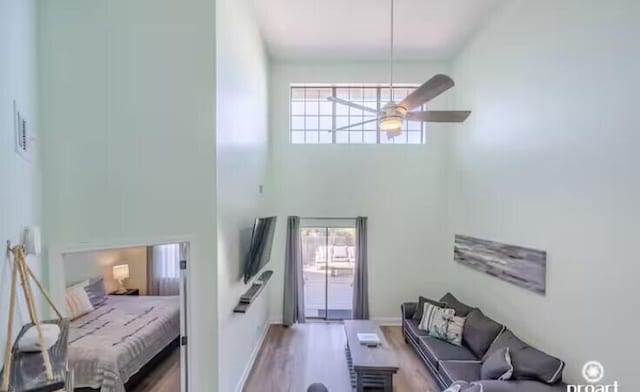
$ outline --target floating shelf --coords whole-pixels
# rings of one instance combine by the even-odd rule
[[[234,313],[246,313],[250,306],[260,294],[273,274],[273,271],[269,270],[262,273],[254,282],[251,286],[241,297],[238,304],[234,309]]]

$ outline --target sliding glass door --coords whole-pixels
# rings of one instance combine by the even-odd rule
[[[300,230],[303,269],[305,317],[312,319],[337,320],[351,319],[352,315],[353,283],[355,260],[355,228],[344,223],[338,224],[328,222],[325,226],[303,227]]]

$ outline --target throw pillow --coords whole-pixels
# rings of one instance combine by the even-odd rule
[[[478,358],[482,358],[485,354],[491,345],[496,339],[498,335],[504,331],[505,327],[484,315],[479,309],[473,309],[467,316],[463,334],[463,342]]]
[[[441,313],[439,318],[434,320],[431,327],[428,332],[429,336],[440,339],[459,346],[462,344],[462,338],[465,321],[465,318],[459,317],[452,314],[445,314]]]
[[[457,300],[457,298],[450,293],[448,293],[439,300],[442,302],[446,303],[449,308],[455,309],[455,315],[462,317],[466,317],[471,311],[474,308]]]
[[[453,309],[448,309],[442,308],[425,302],[423,312],[423,316],[419,325],[419,329],[425,330],[428,332],[433,328],[436,323],[441,323],[441,319],[448,319],[453,317],[455,312]]]
[[[497,350],[508,347],[514,369],[512,379],[525,380],[537,380],[549,384],[554,384],[562,379],[562,374],[565,364],[560,360],[532,347],[515,336],[510,330],[505,330],[496,340],[491,346],[485,357],[486,359]]]
[[[413,319],[419,322],[421,321],[423,316],[425,302],[436,306],[442,308],[447,308],[447,304],[443,302],[440,302],[436,301],[420,296],[418,300],[418,304],[416,308],[416,312],[414,314]]]
[[[86,292],[93,307],[97,308],[104,305],[108,299],[103,280],[102,278],[93,279],[87,286],[83,287]]]
[[[509,351],[509,346],[495,351],[483,362],[481,369],[481,379],[486,380],[508,380],[512,377],[514,369]]]
[[[94,310],[94,308],[90,301],[86,291],[82,285],[75,285],[66,289],[65,301],[66,309],[69,318],[73,320],[81,316]]]

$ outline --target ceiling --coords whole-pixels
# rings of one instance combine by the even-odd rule
[[[257,20],[272,57],[288,60],[385,60],[389,57],[389,36],[390,0],[250,0],[254,6]],[[454,56],[474,32],[481,27],[486,19],[504,0],[396,0],[395,51],[397,60],[447,60]]]

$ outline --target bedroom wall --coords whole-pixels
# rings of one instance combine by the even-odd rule
[[[289,143],[289,84],[296,83],[386,83],[388,79],[388,63],[290,63],[277,61],[272,64],[270,76],[271,148],[271,165],[269,189],[270,213],[277,215],[280,221],[276,233],[269,267],[275,271],[271,293],[271,314],[274,320],[281,320],[286,220],[287,215],[342,217],[369,216],[369,288],[371,317],[390,321],[399,321],[399,303],[415,299],[420,295],[441,296],[446,288],[440,272],[449,254],[447,247],[447,233],[441,229],[445,221],[445,167],[449,146],[449,124],[435,124],[430,126],[427,145],[293,145]],[[398,63],[395,68],[395,82],[421,84],[436,73],[448,71],[448,65],[441,63]],[[449,94],[434,99],[431,108],[446,108]]]
[[[260,36],[246,0],[219,0],[217,4],[217,135],[217,151],[218,271],[219,335],[220,391],[239,391],[249,371],[250,359],[257,349],[260,337],[267,326],[268,308],[268,297],[265,291],[252,305],[246,314],[236,314],[232,311],[240,297],[249,288],[241,280],[241,268],[248,246],[254,219],[263,213],[264,196],[258,189],[265,181],[268,153],[267,92],[268,72],[268,59]]]
[[[190,335],[191,369],[191,391],[209,391],[217,382],[217,293],[215,118],[215,3],[207,0],[114,0],[95,2],[72,0],[40,1],[40,63],[45,189],[44,199],[46,246],[49,251],[79,247],[117,247],[165,242],[190,241],[191,258],[189,296],[192,310]],[[52,271],[51,286],[60,287],[60,271]]]
[[[596,360],[605,365],[605,382],[619,381],[621,390],[633,390],[637,371],[637,341],[623,337],[624,325],[636,325],[640,319],[635,309],[640,309],[637,280],[640,270],[637,257],[640,187],[638,172],[640,165],[640,119],[637,114],[637,93],[640,89],[640,53],[630,39],[640,36],[640,4],[633,0],[599,1],[595,0],[535,1],[517,0],[505,6],[454,62],[457,106],[471,108],[474,112],[466,126],[454,132],[451,208],[452,222],[448,260],[452,260],[453,232],[546,250],[548,254],[547,295],[541,296],[450,262],[453,287],[462,299],[479,306],[527,340],[567,361],[567,380],[582,382],[581,368],[587,360]]]
[[[35,1],[25,0],[1,0],[0,5],[0,181],[2,185],[0,193],[0,240],[4,255],[5,242],[9,240],[15,244],[20,240],[21,233],[25,226],[42,226],[41,205],[41,172],[38,151],[39,143],[36,142],[32,161],[28,162],[15,152],[13,100],[16,100],[28,123],[30,128],[36,135],[40,133],[38,123],[36,56],[36,14]],[[8,304],[11,277],[9,261],[3,256],[0,262],[0,341],[4,347],[7,329]],[[19,314],[14,323],[14,338],[20,326],[28,321],[28,314],[21,295],[18,299],[18,308]],[[30,256],[28,261],[31,268],[40,276],[41,272],[40,259]],[[0,354],[0,363],[4,363],[4,349]]]
[[[136,247],[130,248],[88,252],[80,252],[68,253],[64,255],[65,284],[68,286],[82,281],[99,277],[103,278],[107,292],[111,292],[118,289],[118,282],[113,279],[113,274],[112,267],[115,265],[125,264],[129,265],[130,278],[124,282],[127,288],[140,290],[140,295],[147,295],[147,247]]]

